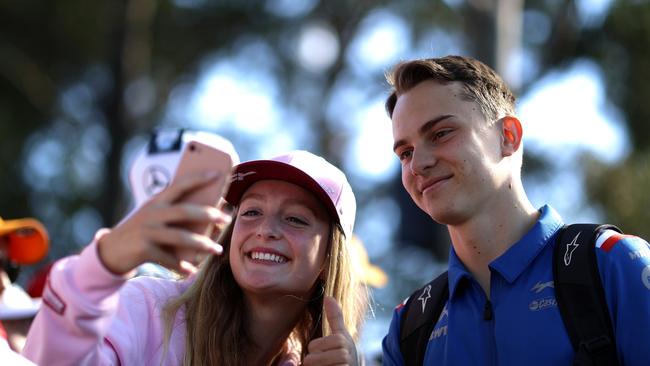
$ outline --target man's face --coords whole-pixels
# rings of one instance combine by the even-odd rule
[[[508,178],[502,163],[500,124],[487,121],[476,103],[461,98],[462,86],[458,83],[441,84],[428,79],[398,97],[393,113],[392,120],[395,153],[401,161],[403,185],[417,205],[439,223],[450,225],[460,225],[481,212],[489,212],[498,190]]]

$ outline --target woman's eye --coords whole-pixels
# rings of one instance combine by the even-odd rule
[[[256,216],[260,214],[261,213],[257,210],[253,209],[249,209],[245,210],[242,210],[241,214],[239,215],[244,216],[249,216],[247,217]]]
[[[308,223],[306,221],[294,216],[291,216],[287,218],[288,221],[295,224],[304,225],[308,225]]]

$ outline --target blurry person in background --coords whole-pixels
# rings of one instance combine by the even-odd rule
[[[44,258],[49,248],[49,240],[47,231],[40,221],[30,218],[24,218],[12,220],[4,220],[0,217],[0,360],[7,364],[32,364],[15,353],[21,353],[32,320],[41,305],[41,299],[29,296],[19,285],[15,283],[21,266],[34,264]]]
[[[389,279],[384,270],[377,265],[371,262],[366,248],[363,241],[354,233],[350,242],[351,254],[354,265],[362,283],[371,288],[384,288],[387,284]],[[374,366],[381,365],[381,351],[359,349],[359,357],[365,366]]]
[[[351,254],[354,261],[354,264],[358,271],[362,282],[371,287],[377,288],[381,288],[385,287],[388,281],[388,277],[384,270],[371,262],[364,244],[362,240],[354,233],[350,244],[351,250]]]
[[[208,145],[218,144],[223,137],[207,131],[167,127],[169,128],[158,128],[150,133],[147,143],[137,151],[129,166],[128,173],[128,181],[132,199],[132,212],[136,210],[150,199],[169,185],[179,163],[183,150],[187,144],[194,141]],[[136,270],[136,276],[144,275],[165,278],[179,278],[181,273],[170,270],[156,263],[147,262],[139,266]]]
[[[173,183],[138,207],[114,228],[101,230],[81,254],[63,259],[54,265],[44,292],[45,305],[41,308],[30,330],[24,354],[34,361],[45,364],[206,365],[292,365],[357,364],[356,340],[365,314],[366,293],[353,267],[349,245],[356,212],[356,201],[344,173],[320,157],[304,151],[294,151],[271,159],[250,161],[237,165],[225,200],[235,207],[234,218],[219,208],[182,202],[182,197],[215,179],[214,174],[190,175]],[[136,268],[146,262],[158,262],[189,277],[177,280],[141,276],[132,279]],[[197,234],[173,223],[211,223],[218,231],[214,237]],[[197,267],[177,256],[178,249],[189,249],[208,257]],[[212,241],[221,234],[221,244]]]
[[[406,306],[397,306],[389,332],[383,343],[384,365],[403,365],[405,357],[422,351],[425,365],[568,365],[584,357],[596,362],[603,353],[611,357],[602,364],[649,365],[650,347],[640,346],[650,338],[650,251],[646,240],[609,229],[583,235],[598,238],[582,246],[594,261],[594,266],[583,272],[588,278],[597,263],[596,285],[602,285],[604,301],[598,303],[581,298],[586,303],[582,313],[573,313],[574,317],[563,318],[556,298],[560,288],[554,276],[554,269],[570,267],[580,232],[565,242],[555,243],[564,225],[560,215],[548,205],[537,208],[530,202],[521,179],[524,125],[515,115],[515,97],[500,76],[484,63],[468,57],[448,56],[444,57],[401,62],[389,73],[388,79],[392,89],[385,106],[392,121],[395,154],[401,163],[402,183],[414,202],[435,221],[447,226],[452,242],[449,259],[448,278],[443,283],[448,286],[448,300],[442,303],[441,312],[429,322],[430,330],[407,356],[401,350],[401,334]],[[586,308],[603,305],[608,311],[614,335],[587,339],[574,347],[567,325],[580,319]],[[436,306],[431,285],[414,294],[407,315],[423,313]],[[556,246],[560,252],[565,263],[553,260]]]

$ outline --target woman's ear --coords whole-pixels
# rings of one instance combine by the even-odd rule
[[[516,117],[512,116],[506,116],[501,119],[502,139],[502,152],[503,156],[510,156],[519,150],[522,140],[522,127],[520,121]]]

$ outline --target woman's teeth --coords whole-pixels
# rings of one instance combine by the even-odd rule
[[[270,261],[278,263],[282,263],[286,262],[286,258],[282,256],[274,254],[269,253],[257,252],[253,252],[249,255],[252,259],[259,260]]]

